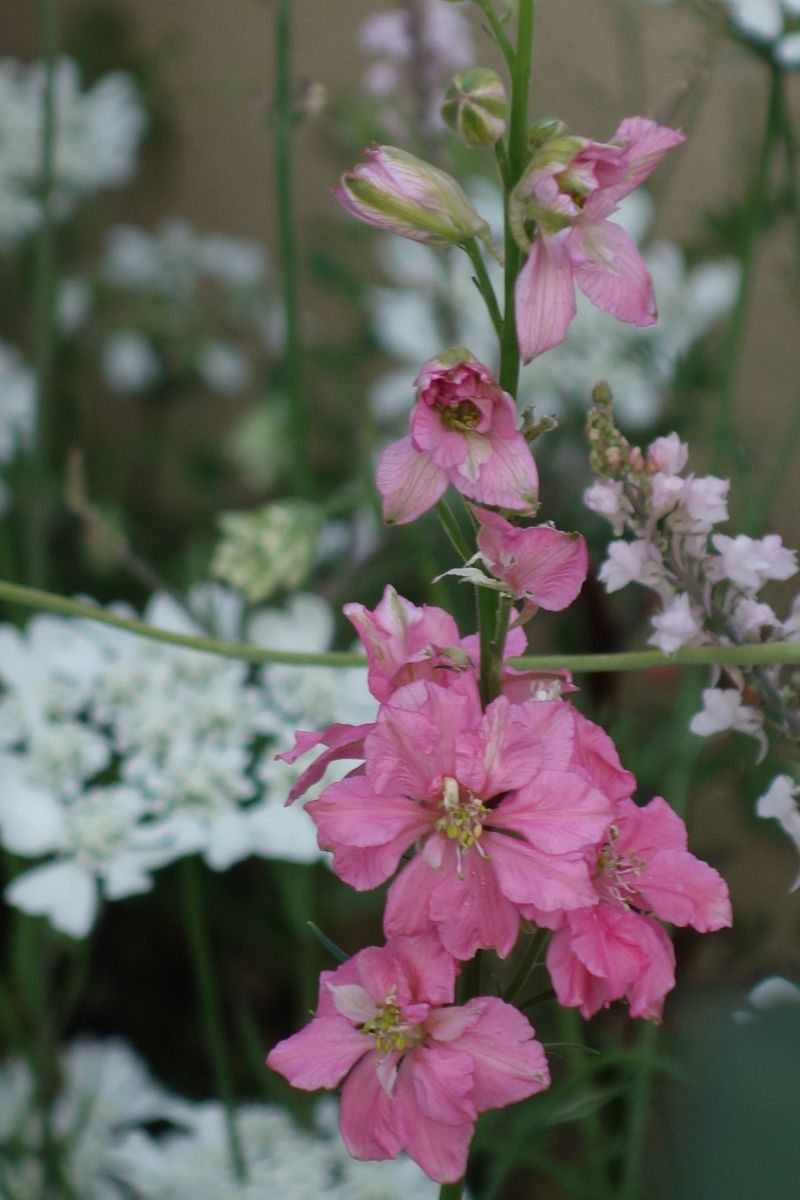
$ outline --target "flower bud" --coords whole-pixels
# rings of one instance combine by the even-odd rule
[[[441,115],[449,127],[468,145],[475,148],[487,147],[498,141],[505,131],[508,112],[508,105],[502,80],[496,71],[489,68],[472,67],[456,75],[447,89],[441,109]]]
[[[281,588],[294,589],[302,583],[315,562],[322,518],[319,509],[308,501],[290,500],[272,503],[251,512],[224,512],[219,520],[222,537],[217,546],[211,569],[212,574],[226,583],[243,591],[253,604],[265,600]]]
[[[551,139],[562,136],[566,131],[566,124],[557,118],[540,118],[529,128],[527,137],[529,148],[533,150],[538,148]]]
[[[488,225],[477,213],[458,184],[451,176],[419,158],[398,148],[376,145],[366,151],[369,160],[343,175],[340,186],[334,189],[334,195],[349,212],[369,224],[413,240],[440,247],[465,242],[475,237],[489,241]]]

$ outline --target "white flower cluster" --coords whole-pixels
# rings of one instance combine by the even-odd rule
[[[100,365],[108,386],[124,394],[143,393],[160,384],[167,375],[187,374],[221,396],[239,392],[251,382],[254,368],[243,342],[242,330],[274,349],[282,340],[276,306],[267,289],[269,274],[266,252],[259,242],[217,234],[201,235],[183,220],[167,220],[154,234],[133,226],[117,226],[110,231],[102,271],[103,309],[123,309],[122,322],[104,336]]]
[[[774,779],[766,793],[759,798],[756,805],[756,813],[763,818],[777,820],[781,828],[794,843],[800,853],[800,787],[791,776],[782,773]],[[800,887],[800,872],[791,887],[792,892]]]
[[[464,15],[443,0],[422,0],[413,7],[407,4],[404,8],[377,13],[367,18],[360,27],[359,39],[363,50],[374,58],[365,76],[364,88],[372,96],[391,100],[382,120],[391,136],[408,136],[407,128],[399,111],[404,99],[412,109],[418,108],[420,93],[426,102],[425,120],[429,129],[445,129],[439,111],[443,91],[452,75],[473,63],[475,52],[469,24]]]
[[[331,721],[366,722],[375,713],[363,671],[268,667],[256,672],[243,663],[151,641],[96,623],[37,615],[22,633],[9,626],[0,627],[0,747],[0,843],[18,855],[47,860],[19,874],[6,890],[7,901],[28,912],[46,915],[55,926],[74,936],[85,936],[95,920],[101,894],[111,901],[150,889],[153,871],[185,855],[201,853],[211,868],[222,871],[251,854],[308,863],[320,858],[312,824],[301,807],[284,808],[287,792],[303,763],[292,767],[272,761],[275,753],[292,745],[297,727],[315,728]],[[322,652],[329,644],[334,621],[328,604],[316,596],[298,595],[285,610],[260,610],[247,623],[247,639],[265,646]],[[155,594],[145,612],[147,622],[179,633],[199,634],[210,628],[221,637],[236,638],[242,633],[242,601],[233,593],[211,584],[190,593],[194,619],[167,595]]]
[[[778,64],[788,68],[800,68],[800,0],[718,0],[736,30],[759,44],[771,46],[775,60]],[[668,3],[672,0],[650,0],[651,3]]]
[[[61,218],[70,214],[79,200],[97,190],[122,186],[132,178],[146,121],[133,80],[121,71],[107,74],[83,92],[79,69],[71,59],[61,59],[56,66],[54,77],[55,132],[54,145],[54,213]],[[18,241],[38,225],[40,217],[44,68],[41,63],[28,65],[9,59],[0,60],[0,246]]]
[[[712,476],[685,475],[689,448],[674,434],[654,440],[644,456],[638,448],[631,449],[607,420],[607,411],[596,406],[590,417],[590,436],[593,440],[593,463],[601,477],[584,495],[587,506],[607,519],[618,536],[624,532],[631,536],[610,542],[599,576],[610,593],[636,581],[658,594],[662,609],[652,618],[653,632],[648,641],[669,655],[684,645],[797,640],[799,628],[796,610],[784,623],[758,595],[768,581],[789,579],[798,569],[796,552],[785,547],[777,534],[756,539],[743,535],[733,537],[713,532],[715,526],[727,519],[729,481]],[[764,711],[744,701],[745,674],[730,670],[734,688],[707,688],[703,694],[704,709],[692,719],[691,730],[703,737],[729,728],[753,735],[765,748]],[[797,736],[797,714],[783,705],[774,668],[748,680],[770,710],[778,706],[785,733]],[[604,461],[610,465],[607,473],[597,467]]]
[[[17,351],[9,345],[0,342],[0,467],[10,463],[20,451],[24,450],[29,444],[33,430],[35,415],[35,381],[33,373],[23,362]],[[0,479],[0,516],[6,509],[9,502],[8,490]]]
[[[124,1042],[79,1040],[65,1050],[61,1064],[62,1086],[51,1111],[52,1135],[61,1148],[61,1173],[70,1195],[83,1200],[273,1200],[429,1200],[439,1191],[410,1160],[360,1164],[349,1158],[332,1128],[336,1109],[329,1104],[320,1110],[314,1130],[300,1130],[281,1109],[264,1105],[244,1105],[235,1115],[248,1177],[240,1184],[232,1174],[222,1107],[213,1103],[199,1104],[173,1098],[152,1081],[144,1064]],[[41,1125],[35,1105],[36,1084],[27,1067],[14,1060],[0,1070],[0,1176],[3,1200],[27,1200],[45,1194]],[[155,1135],[143,1126],[154,1121],[168,1131]]]
[[[730,261],[709,262],[688,270],[678,246],[660,241],[645,248],[643,256],[652,275],[661,315],[658,324],[642,330],[615,320],[578,295],[578,313],[564,342],[523,370],[519,396],[521,406],[534,404],[537,411],[556,415],[568,408],[583,408],[597,378],[614,379],[617,410],[630,427],[646,427],[657,417],[678,365],[689,349],[733,305],[740,269]],[[446,260],[424,245],[388,239],[380,246],[381,262],[394,287],[373,289],[369,300],[376,337],[383,350],[404,366],[383,376],[373,386],[370,399],[377,417],[391,421],[407,411],[412,373],[419,363],[441,351],[441,345],[463,344],[491,367],[496,357],[496,341],[472,277],[472,268],[465,255],[453,254]],[[616,219],[641,243],[651,222],[652,203],[641,189],[624,200]],[[503,208],[498,190],[483,181],[468,188],[474,204],[499,236]],[[490,262],[488,269],[498,295],[503,284],[500,268]],[[445,282],[446,309],[440,299]]]

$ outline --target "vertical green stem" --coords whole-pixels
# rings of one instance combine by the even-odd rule
[[[786,162],[786,187],[793,225],[796,254],[796,271],[800,274],[800,154],[798,150],[798,139],[790,108],[786,84],[782,78],[778,97],[780,125],[783,139]]]
[[[58,0],[38,0],[44,72],[41,119],[39,204],[41,215],[37,234],[33,286],[33,317],[32,346],[36,377],[36,406],[31,446],[29,508],[27,530],[28,577],[33,586],[47,586],[47,545],[50,516],[49,474],[51,450],[52,399],[56,329],[56,295],[57,273],[55,230],[53,204],[56,125],[55,78],[59,40]]]
[[[285,371],[289,408],[292,479],[296,496],[310,497],[313,491],[308,436],[309,428],[301,335],[294,211],[292,141],[294,123],[292,65],[292,0],[276,0],[275,49],[275,93],[273,119],[275,146],[275,179],[285,332]]]
[[[217,978],[213,963],[199,864],[194,859],[183,859],[179,865],[182,909],[186,932],[189,943],[196,993],[203,1025],[207,1051],[217,1093],[224,1106],[226,1127],[232,1169],[237,1180],[242,1183],[247,1177],[246,1163],[236,1124],[233,1073],[222,1024]]]
[[[723,352],[724,366],[712,436],[713,451],[712,470],[718,473],[730,467],[735,455],[735,441],[733,421],[733,406],[747,323],[754,274],[762,228],[769,181],[769,172],[775,141],[780,129],[781,103],[781,74],[774,68],[771,73],[769,98],[761,143],[746,210],[741,257],[741,277],[734,310],[729,324]]]

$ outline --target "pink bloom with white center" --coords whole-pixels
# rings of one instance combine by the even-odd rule
[[[383,498],[383,516],[388,523],[409,523],[439,501],[449,484],[468,497],[481,503],[529,514],[537,507],[538,473],[527,443],[517,428],[517,417],[513,399],[497,385],[488,369],[463,348],[457,348],[427,362],[416,379],[417,401],[411,416],[410,435],[386,448],[379,459],[376,482]]]
[[[718,873],[688,851],[685,824],[662,798],[658,796],[642,809],[629,800],[621,800],[596,862],[594,881],[599,903],[592,907],[565,913],[547,951],[547,963],[560,1004],[578,1008],[586,1019],[615,999],[628,996],[631,1016],[659,1019],[665,994],[674,986],[674,952],[668,936],[655,917],[681,927],[689,925],[703,933],[730,926],[732,915],[726,884]]]
[[[276,1045],[266,1063],[300,1089],[334,1088],[344,1078],[340,1109],[340,1131],[349,1154],[358,1160],[385,1160],[405,1151],[436,1183],[459,1181],[465,1172],[469,1147],[478,1113],[522,1100],[549,1087],[549,1071],[544,1052],[526,1018],[514,1007],[494,997],[477,997],[463,1006],[453,1006],[457,965],[434,936],[392,939],[385,947],[367,947],[334,971],[322,972],[316,1016],[302,1031]]]
[[[334,872],[359,891],[374,888],[392,876],[406,851],[418,840],[421,849],[399,873],[389,891],[383,926],[387,937],[436,931],[448,951],[457,959],[468,959],[480,948],[494,948],[505,957],[517,940],[520,905],[533,904],[547,913],[596,903],[584,851],[603,835],[613,807],[579,757],[595,748],[577,743],[575,713],[564,701],[531,701],[514,706],[502,695],[482,713],[478,696],[420,681],[398,690],[382,707],[374,729],[365,740],[365,772],[332,784],[306,807],[317,827],[320,847],[332,851]]]
[[[516,320],[520,352],[526,362],[562,341],[576,312],[575,283],[595,306],[621,320],[641,327],[653,324],[657,317],[651,277],[633,240],[610,218],[621,201],[653,172],[667,152],[685,141],[684,135],[638,116],[623,120],[609,144],[564,135],[551,138],[538,149],[511,198],[511,213],[516,239],[531,252],[516,284]],[[530,220],[537,222],[533,243],[529,242],[526,226]]]
[[[364,646],[369,661],[368,684],[374,697],[383,703],[398,687],[420,678],[428,678],[445,684],[445,671],[457,669],[454,660],[441,655],[441,650],[459,646],[460,634],[453,617],[444,610],[434,606],[417,606],[398,594],[394,587],[387,585],[381,600],[373,611],[358,603],[347,603],[342,611],[355,628]]]
[[[577,534],[567,534],[547,525],[523,528],[514,526],[500,515],[486,510],[475,509],[480,525],[477,541],[480,552],[493,575],[505,583],[514,597],[549,611],[561,611],[575,600],[586,578],[588,567],[588,557],[585,539]]]

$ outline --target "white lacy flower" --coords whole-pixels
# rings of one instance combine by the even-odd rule
[[[57,64],[54,77],[55,129],[54,162],[54,215],[68,216],[79,199],[99,189],[122,186],[132,179],[146,120],[132,79],[119,71],[106,75],[83,92],[78,66],[70,59],[61,59]],[[42,63],[27,65],[6,58],[0,64],[0,241],[15,241],[37,225],[40,217],[38,198],[41,181],[41,150],[44,74]]]
[[[713,476],[696,477],[692,475],[684,481],[679,512],[675,514],[674,523],[676,527],[698,533],[705,533],[714,525],[728,519],[727,498],[730,486],[729,480]]]
[[[137,394],[145,392],[158,383],[162,376],[161,361],[147,338],[137,331],[132,329],[119,331],[108,336],[103,343],[101,354],[101,368],[105,381],[110,388],[124,393]]]
[[[209,388],[223,394],[230,394],[241,390],[250,379],[250,366],[246,358],[233,346],[219,340],[214,340],[207,343],[200,351],[197,364],[198,373]]]
[[[648,638],[648,642],[656,646],[666,654],[671,654],[683,646],[696,643],[702,639],[703,633],[702,621],[693,607],[687,594],[681,593],[668,602],[660,613],[653,617],[652,622],[655,632]]]
[[[702,737],[729,730],[735,730],[756,738],[763,752],[766,748],[762,715],[753,707],[743,704],[739,690],[731,688],[708,688],[702,692],[703,709],[692,718],[689,728],[695,734]]]

